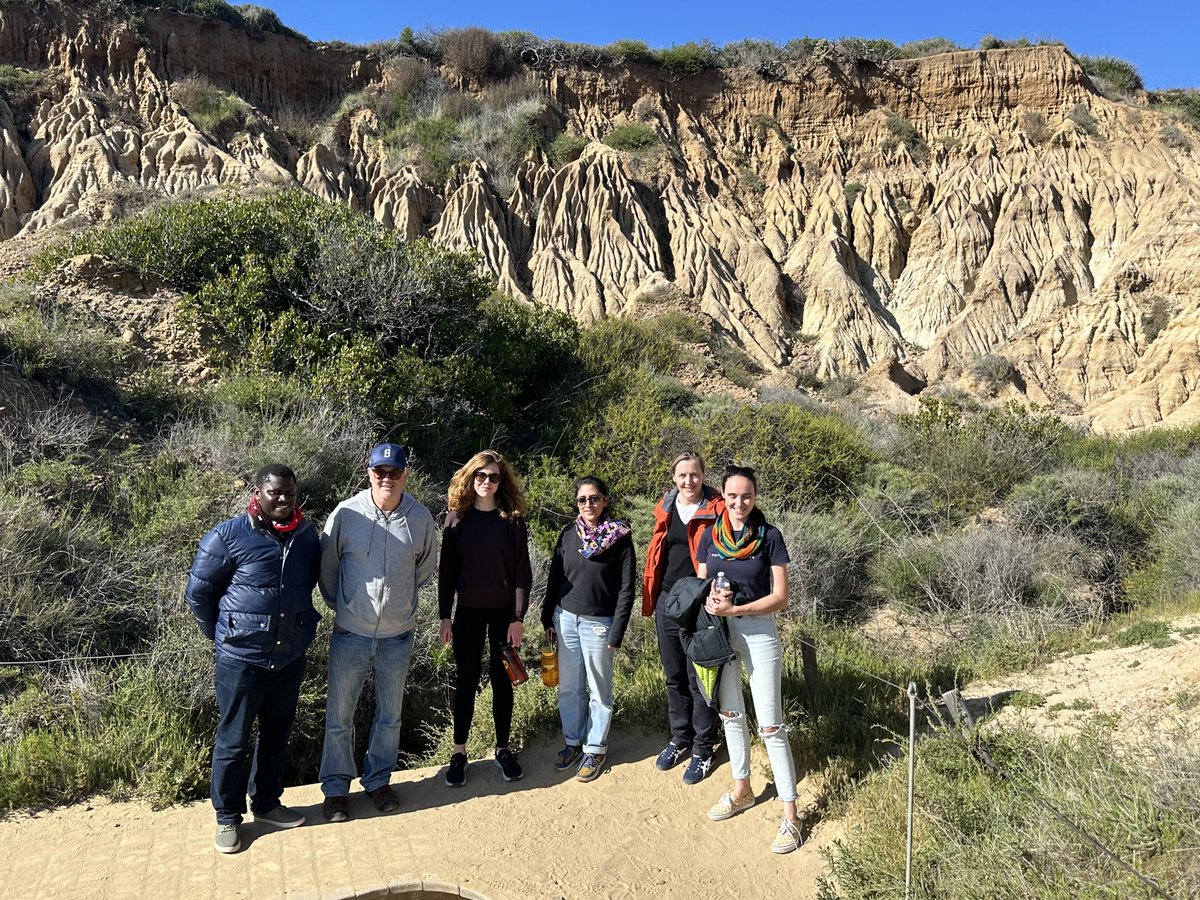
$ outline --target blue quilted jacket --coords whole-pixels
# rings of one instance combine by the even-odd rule
[[[307,520],[302,520],[296,531],[283,542],[255,527],[247,513],[218,524],[201,541],[187,583],[186,600],[203,633],[215,642],[216,654],[266,668],[280,668],[303,656],[314,637],[320,616],[311,603],[319,572],[320,544],[317,529]]]

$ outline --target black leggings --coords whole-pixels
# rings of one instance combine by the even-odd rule
[[[509,739],[513,709],[513,689],[501,659],[500,648],[505,643],[513,615],[511,608],[485,609],[458,606],[452,626],[452,644],[456,665],[455,695],[453,707],[454,744],[466,744],[474,714],[476,692],[480,682],[485,636],[490,644],[489,673],[492,686],[492,704],[497,747],[506,747]]]

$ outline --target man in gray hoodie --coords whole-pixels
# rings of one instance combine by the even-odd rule
[[[430,511],[404,491],[408,475],[406,450],[397,444],[386,443],[375,446],[368,459],[369,488],[340,503],[328,518],[321,539],[320,591],[336,615],[329,653],[326,727],[320,773],[324,797],[322,815],[329,821],[346,821],[349,816],[348,793],[358,769],[353,750],[353,722],[355,710],[368,673],[374,673],[376,707],[360,784],[379,812],[392,812],[400,805],[389,781],[397,761],[404,688],[411,658],[419,588],[433,576],[437,560],[436,532]]]

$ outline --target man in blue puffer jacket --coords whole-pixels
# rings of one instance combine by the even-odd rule
[[[283,769],[305,667],[305,653],[315,634],[320,617],[312,605],[312,594],[320,573],[320,539],[316,528],[303,517],[297,502],[296,474],[285,465],[269,464],[256,473],[252,498],[246,513],[220,523],[201,540],[186,587],[186,599],[204,635],[215,642],[216,688],[219,716],[212,758],[211,794],[217,821],[215,849],[223,853],[237,852],[241,846],[240,826],[245,812],[248,787],[254,821],[285,828],[302,825],[305,817],[281,804]],[[246,767],[252,724],[257,720],[259,736],[248,781]]]

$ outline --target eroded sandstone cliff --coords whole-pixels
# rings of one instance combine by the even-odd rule
[[[248,190],[295,184],[333,201],[347,203],[408,234],[475,252],[503,291],[590,319],[640,312],[666,293],[745,348],[763,367],[785,373],[807,365],[821,378],[862,373],[906,395],[928,385],[953,382],[989,354],[1006,357],[1025,396],[1115,431],[1200,418],[1199,133],[1148,108],[1103,98],[1061,46],[958,53],[884,64],[810,61],[764,71],[722,70],[681,78],[651,67],[557,68],[543,76],[544,101],[569,130],[592,141],[578,159],[556,168],[536,153],[510,178],[500,179],[482,162],[458,165],[444,184],[426,184],[415,167],[390,164],[379,121],[369,109],[345,109],[324,140],[298,147],[275,124],[283,111],[333,109],[347,94],[385,78],[379,59],[158,10],[148,13],[141,34],[121,22],[54,2],[0,7],[0,61],[43,73],[53,86],[31,105],[0,95],[0,239],[91,216],[111,192],[130,189],[176,195],[220,188]],[[173,98],[172,82],[197,73],[249,102],[250,113],[236,134],[205,133]],[[635,122],[654,128],[660,151],[631,155],[599,143],[614,127]]]

